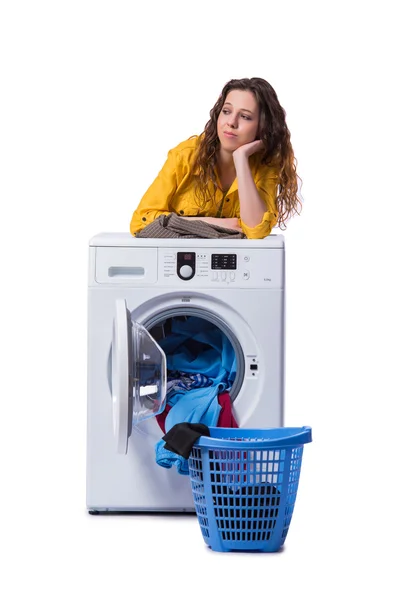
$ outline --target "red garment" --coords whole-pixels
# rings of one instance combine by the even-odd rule
[[[229,393],[228,392],[224,392],[218,395],[218,401],[221,407],[217,427],[239,428],[232,412],[232,405]],[[217,453],[218,458],[221,459],[219,467],[221,471],[226,473],[222,476],[227,478],[231,484],[240,484],[242,477],[245,482],[247,476],[238,472],[232,474],[229,472],[230,468],[227,451],[219,450]],[[242,469],[246,470],[246,464],[245,462]],[[237,468],[237,464],[234,462],[234,468]],[[246,459],[246,453],[242,456]]]
[[[232,408],[230,396],[228,392],[222,392],[218,397],[218,402],[221,407],[217,424],[217,427],[225,427],[238,428],[238,425],[234,417],[232,412]],[[160,414],[156,416],[157,421],[163,433],[166,433],[165,428],[165,421],[168,414],[172,407],[167,403],[164,411]]]
[[[228,392],[222,392],[218,397],[218,402],[221,407],[221,409],[218,420],[217,427],[223,427],[238,428],[238,425],[233,415],[232,410],[232,406],[230,396]]]
[[[167,403],[164,410],[161,414],[156,415],[156,418],[159,425],[164,434],[165,432],[166,434],[165,425],[165,421],[168,414],[172,407],[172,406]]]

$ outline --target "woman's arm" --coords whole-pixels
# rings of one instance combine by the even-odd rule
[[[250,239],[261,239],[269,235],[278,220],[278,212],[276,202],[279,179],[279,172],[271,166],[264,166],[258,174],[257,180],[255,182],[249,163],[249,157],[263,148],[262,142],[258,140],[238,148],[233,154],[238,183],[238,189],[240,208],[240,224],[246,236]]]
[[[266,208],[264,200],[260,196],[256,187],[250,167],[249,162],[249,157],[256,152],[263,148],[263,143],[259,140],[240,147],[233,153],[233,158],[235,166],[238,183],[238,189],[240,205],[240,214],[242,222],[249,227],[252,228],[258,225],[262,222]]]
[[[222,227],[229,229],[232,229],[237,231],[242,232],[242,230],[239,224],[239,220],[236,217],[232,218],[227,218],[205,217],[187,217],[179,216],[183,219],[194,220],[200,220],[204,222]]]

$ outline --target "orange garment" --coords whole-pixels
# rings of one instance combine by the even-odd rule
[[[173,212],[180,216],[205,216],[227,218],[235,217],[239,219],[239,224],[248,239],[260,239],[268,236],[278,220],[276,201],[279,178],[277,168],[260,164],[261,154],[257,153],[249,157],[249,163],[258,192],[265,203],[265,212],[261,222],[254,227],[247,226],[240,218],[240,207],[237,177],[233,182],[228,191],[224,193],[220,188],[216,189],[214,205],[209,209],[201,210],[195,192],[194,182],[190,177],[191,170],[194,160],[199,137],[193,136],[169,151],[167,160],[156,178],[144,195],[133,214],[130,225],[132,236],[163,214],[169,214]],[[210,192],[213,193],[214,187],[210,181]]]

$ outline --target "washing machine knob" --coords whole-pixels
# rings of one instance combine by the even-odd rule
[[[193,273],[193,269],[191,266],[187,265],[183,265],[180,269],[180,274],[183,278],[187,278],[191,277]]]

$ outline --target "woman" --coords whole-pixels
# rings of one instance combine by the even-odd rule
[[[131,220],[130,231],[134,235],[161,215],[173,212],[184,219],[200,219],[208,223],[243,232],[249,239],[260,239],[270,234],[272,228],[277,224],[283,229],[288,218],[295,213],[299,214],[301,205],[298,190],[295,159],[285,118],[285,113],[271,84],[260,78],[230,80],[225,86],[217,102],[210,112],[210,119],[201,135],[192,137],[170,150],[167,160],[159,174],[142,199]]]

